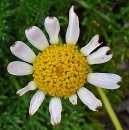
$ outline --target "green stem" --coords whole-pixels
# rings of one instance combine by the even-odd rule
[[[10,76],[10,79],[13,84],[18,91],[21,87],[20,85],[14,77]],[[26,97],[25,95],[22,99],[25,103],[26,100]]]
[[[10,79],[13,84],[17,90],[21,88],[20,84],[18,83],[16,79],[12,76],[10,76]]]
[[[112,107],[105,93],[102,88],[98,87],[96,87],[96,88],[98,92],[101,97],[102,100],[107,112],[109,115],[116,130],[123,130],[121,125]],[[93,71],[89,65],[89,72],[93,72]]]
[[[113,123],[116,130],[123,130],[121,125],[112,107],[105,93],[102,88],[96,87],[98,92],[100,95],[104,105],[107,111],[107,112],[109,115]]]
[[[92,8],[92,6],[87,4],[87,2],[82,0],[77,0],[78,3],[82,6],[88,10],[91,10],[92,11],[99,16],[109,22],[113,22],[114,21],[110,21],[112,20],[106,15],[101,12],[95,8]]]

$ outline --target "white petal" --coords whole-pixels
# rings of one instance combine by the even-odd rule
[[[88,44],[80,49],[81,52],[86,56],[87,56],[95,49],[100,45],[102,44],[97,42],[99,41],[99,35],[95,35]]]
[[[61,120],[61,116],[62,106],[60,98],[54,97],[53,97],[50,102],[49,106],[49,110],[51,117],[51,124],[54,125],[58,125],[59,124]]]
[[[87,80],[90,84],[100,87],[110,89],[116,89],[120,87],[120,85],[116,84],[121,81],[121,77],[115,74],[105,73],[89,73],[87,76]]]
[[[88,63],[91,65],[95,64],[104,63],[108,61],[112,58],[112,54],[108,55],[106,55],[107,51],[111,50],[110,49],[109,47],[102,47],[95,52],[87,56]]]
[[[73,95],[69,97],[69,101],[74,105],[77,105],[77,96],[78,95],[74,94]]]
[[[79,22],[78,17],[74,12],[74,6],[72,6],[69,12],[69,22],[66,34],[66,43],[71,45],[75,45],[77,43],[79,36],[80,31],[79,26]]]
[[[21,96],[30,90],[35,90],[37,88],[35,83],[36,82],[33,81],[29,82],[27,86],[17,91],[17,93],[20,97]]]
[[[42,91],[38,90],[32,98],[30,103],[29,114],[32,115],[37,111],[43,101],[45,97],[45,93]]]
[[[58,44],[58,34],[60,30],[60,25],[58,19],[55,17],[48,17],[46,18],[44,23],[45,27],[46,30],[49,35],[50,39],[50,43],[53,44]]]
[[[87,89],[83,87],[81,88],[77,91],[77,93],[81,101],[91,109],[91,110],[96,111],[98,107],[102,107],[102,102],[93,95],[93,93],[92,93]]]
[[[29,47],[24,43],[20,41],[17,41],[15,44],[10,47],[11,52],[17,57],[23,60],[24,61],[28,62],[29,63],[33,63],[34,59],[35,61],[36,56],[34,52],[32,51],[30,47]]]
[[[49,45],[47,40],[44,34],[41,29],[36,26],[33,26],[25,30],[25,33],[28,40],[33,46],[42,51],[48,47]]]
[[[9,64],[7,68],[7,71],[11,74],[19,76],[28,75],[33,73],[33,66],[30,65],[24,62],[19,61],[15,61],[10,63]]]

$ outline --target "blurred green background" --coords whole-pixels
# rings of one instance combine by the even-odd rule
[[[0,0],[0,130],[67,130],[106,130],[107,126],[109,129],[107,130],[115,130],[115,129],[110,119],[104,106],[98,112],[94,112],[90,110],[78,99],[78,105],[74,106],[67,100],[62,99],[63,109],[62,114],[62,118],[61,123],[57,126],[53,127],[50,123],[50,117],[48,107],[51,97],[47,96],[39,109],[33,116],[29,116],[28,110],[31,98],[36,91],[31,91],[20,97],[16,95],[16,91],[23,87],[27,85],[32,78],[31,76],[17,77],[9,74],[6,69],[9,62],[19,59],[14,56],[10,51],[10,47],[14,42],[19,40],[24,42],[27,44],[38,53],[38,52],[27,40],[24,33],[25,29],[31,26],[35,25],[41,28],[48,37],[48,36],[44,28],[44,19],[48,16],[56,16],[59,20],[61,28],[60,36],[65,43],[65,35],[68,24],[68,12],[72,5],[76,6],[75,7],[75,11],[79,18],[80,24],[80,36],[78,42],[79,47],[81,47],[88,43],[94,35],[99,34],[101,39],[99,40],[104,42],[102,46],[106,45],[110,47],[113,54],[112,60],[107,63],[91,66],[94,71],[96,72],[115,73],[121,76],[123,80],[119,89],[115,90],[104,90],[113,108],[117,114],[118,105],[124,101],[127,93],[129,92],[129,49],[129,3],[125,0],[111,0],[113,1],[105,0],[62,0],[17,0]],[[97,98],[102,99],[94,86],[87,84],[86,83],[86,87],[95,94]],[[120,121],[123,119],[119,119],[122,127],[126,130],[125,125]],[[107,124],[102,121],[107,119]],[[106,125],[111,123],[111,127]]]

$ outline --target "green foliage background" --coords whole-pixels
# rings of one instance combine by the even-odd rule
[[[50,118],[48,108],[49,102],[51,97],[47,96],[38,111],[31,118],[28,113],[29,105],[31,98],[36,91],[27,92],[24,96],[20,97],[16,96],[16,91],[21,88],[27,85],[27,83],[31,80],[31,76],[16,77],[9,74],[6,69],[9,62],[16,60],[18,60],[10,51],[10,46],[16,41],[21,40],[27,44],[37,52],[38,52],[27,40],[24,33],[25,29],[31,26],[35,25],[41,28],[44,32],[47,35],[44,29],[44,21],[45,17],[50,16],[55,16],[59,19],[61,28],[60,35],[64,43],[65,41],[65,35],[68,24],[68,13],[71,6],[74,5],[75,7],[75,11],[79,18],[80,22],[80,35],[79,39],[78,44],[81,47],[88,43],[89,41],[94,35],[99,34],[104,45],[108,45],[111,49],[111,53],[114,55],[111,61],[107,63],[99,65],[96,65],[92,67],[95,72],[103,72],[114,73],[118,74],[122,77],[123,81],[120,88],[117,90],[105,90],[107,96],[115,111],[117,104],[121,102],[125,95],[125,92],[129,91],[129,80],[128,82],[129,74],[127,71],[122,71],[117,69],[117,65],[122,62],[128,63],[129,61],[129,3],[124,0],[123,1],[117,0],[108,1],[98,0],[95,1],[91,0],[62,0],[64,1],[56,0],[18,0],[20,1],[12,0],[1,0],[0,9],[0,129],[3,130],[69,130],[103,130],[105,126],[98,121],[98,116],[103,115],[108,116],[105,108],[100,109],[99,112],[94,112],[90,110],[78,100],[78,105],[74,106],[67,100],[62,99],[63,106],[62,117],[61,123],[57,126],[53,127],[50,123]],[[86,83],[86,87],[92,91],[98,99],[100,97],[95,87]]]

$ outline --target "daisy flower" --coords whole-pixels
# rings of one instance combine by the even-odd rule
[[[96,111],[97,108],[102,106],[102,102],[94,96],[94,94],[87,89],[88,88],[83,87],[87,82],[93,85],[108,89],[116,89],[120,87],[117,83],[121,81],[121,77],[115,74],[103,73],[88,73],[88,66],[90,65],[104,63],[108,61],[112,58],[112,54],[108,55],[106,53],[111,49],[106,46],[102,47],[95,52],[91,52],[102,44],[98,42],[100,37],[96,34],[87,45],[83,47],[79,50],[75,43],[77,43],[80,31],[79,26],[79,21],[77,16],[74,12],[74,7],[72,6],[69,12],[69,22],[68,27],[66,33],[66,44],[58,44],[58,34],[60,30],[59,20],[55,17],[47,17],[44,22],[45,28],[49,36],[49,41],[51,45],[49,45],[48,41],[44,34],[37,26],[33,26],[25,30],[25,34],[29,42],[36,48],[41,51],[37,55],[33,52],[31,48],[21,41],[18,41],[13,45],[10,48],[11,51],[15,56],[24,61],[24,62],[20,61],[16,61],[9,63],[7,69],[9,73],[14,75],[21,76],[32,74],[33,76],[33,81],[30,81],[27,86],[17,91],[17,95],[21,96],[27,92],[27,91],[32,90],[38,89],[32,98],[30,102],[29,114],[32,115],[36,112],[45,98],[46,93],[52,97],[49,104],[49,110],[51,118],[51,124],[56,125],[60,123],[61,119],[61,114],[62,108],[61,97],[68,98],[73,105],[77,105],[77,95],[84,104],[88,106],[91,110]]]

